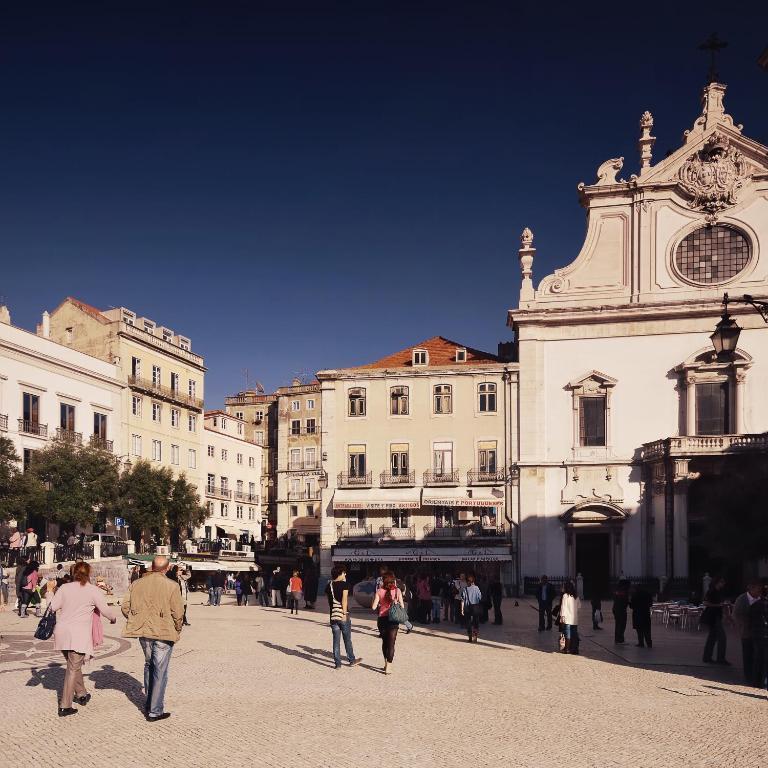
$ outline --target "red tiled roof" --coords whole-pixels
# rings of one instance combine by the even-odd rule
[[[62,305],[67,302],[72,304],[82,311],[98,320],[100,322],[106,324],[110,322],[103,314],[100,310],[80,300],[73,297],[67,297],[62,303]]]
[[[495,355],[471,348],[441,336],[437,336],[412,346],[368,364],[353,367],[352,369],[362,369],[412,367],[413,349],[425,349],[428,353],[428,367],[455,365],[473,365],[497,363],[501,360]],[[466,349],[466,362],[456,363],[456,349]]]

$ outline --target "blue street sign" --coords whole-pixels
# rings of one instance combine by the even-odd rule
[[[119,517],[115,517],[114,523],[115,527],[120,528],[124,527],[125,526],[125,522],[124,518]]]

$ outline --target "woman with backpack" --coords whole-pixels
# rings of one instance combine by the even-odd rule
[[[394,657],[395,645],[400,622],[390,617],[390,612],[393,606],[399,606],[402,610],[403,615],[405,615],[405,608],[402,591],[397,587],[395,576],[391,571],[383,574],[381,588],[377,589],[372,606],[372,610],[377,611],[378,616],[377,623],[382,642],[382,652],[384,659],[383,674],[391,674],[391,667]]]

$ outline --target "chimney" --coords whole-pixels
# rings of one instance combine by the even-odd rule
[[[48,311],[44,311],[42,315],[42,336],[45,338],[50,338],[50,316]]]
[[[0,307],[0,323],[10,325],[11,323],[10,311],[6,305],[2,304]]]

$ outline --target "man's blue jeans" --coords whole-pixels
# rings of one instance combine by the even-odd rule
[[[214,590],[214,600],[213,605],[220,606],[221,599],[223,591],[224,591],[222,587],[216,587]]]
[[[168,670],[173,647],[172,642],[140,637],[139,641],[145,656],[144,677],[144,684],[146,695],[146,713],[151,717],[156,717],[164,713],[164,696],[167,683]]]
[[[343,637],[347,659],[350,664],[355,661],[351,633],[351,619],[344,621],[334,620],[330,622],[333,636],[333,654],[336,668],[341,666],[340,645],[340,639]]]

